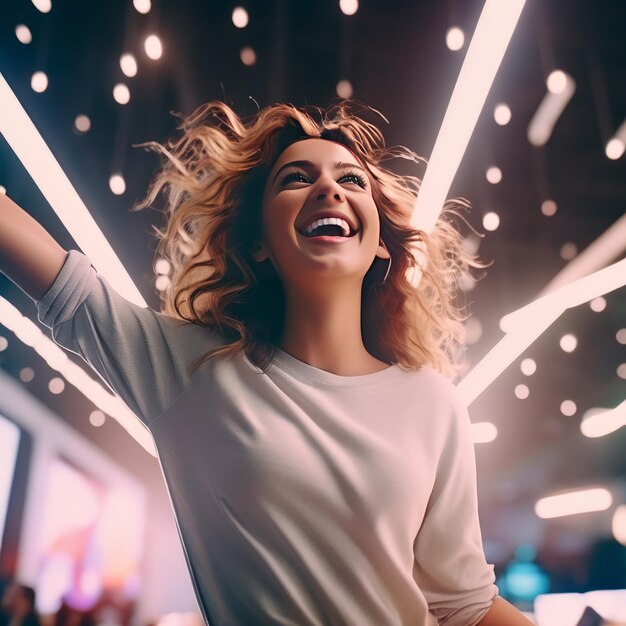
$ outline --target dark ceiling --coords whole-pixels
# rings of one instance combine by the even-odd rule
[[[341,78],[351,80],[355,98],[383,112],[390,124],[380,123],[388,144],[403,144],[428,158],[482,5],[479,0],[399,1],[364,0],[355,16],[342,15],[335,0],[245,1],[251,23],[242,30],[232,25],[233,2],[157,0],[148,16],[137,13],[129,0],[94,3],[72,0],[56,3],[47,15],[25,0],[0,0],[0,68],[151,307],[158,307],[152,266],[156,244],[151,226],[162,222],[157,211],[128,212],[143,195],[158,164],[157,156],[131,145],[150,140],[164,141],[177,131],[172,111],[188,114],[206,100],[221,99],[246,116],[276,101],[326,106],[337,100],[335,85]],[[568,263],[559,256],[562,245],[571,241],[581,252],[623,214],[626,195],[626,157],[613,162],[604,155],[604,145],[626,116],[626,4],[621,0],[528,0],[450,193],[471,200],[470,224],[485,234],[479,249],[481,258],[494,263],[467,297],[472,312],[482,325],[482,337],[468,349],[468,361],[475,364],[502,335],[497,325],[500,317],[530,301]],[[529,378],[520,373],[519,359],[469,408],[473,421],[494,421],[500,433],[495,442],[477,446],[482,523],[489,557],[503,563],[520,542],[534,542],[544,554],[586,551],[593,541],[610,536],[610,512],[581,515],[578,521],[539,522],[532,512],[536,499],[557,490],[602,483],[613,487],[617,505],[626,502],[626,428],[602,439],[586,439],[579,432],[580,417],[590,407],[614,407],[626,397],[626,383],[615,371],[626,359],[626,346],[616,342],[616,331],[626,326],[626,289],[607,294],[608,308],[597,314],[586,305],[567,312],[524,353],[537,361],[537,373]],[[10,347],[0,354],[0,366],[18,380],[21,367],[32,366],[37,376],[26,386],[47,405],[155,488],[161,479],[154,462],[111,420],[97,430],[87,423],[92,405],[70,386],[58,397],[46,391],[52,372],[35,353],[5,332]],[[68,249],[76,246],[4,140],[0,137],[0,184]],[[527,126],[545,92],[545,78],[554,69],[562,69],[573,77],[578,87],[545,148],[532,147],[526,138]],[[0,292],[34,319],[34,304],[2,275]],[[155,32],[165,44],[162,60],[150,61],[141,48],[145,35]],[[453,53],[445,45],[445,31],[454,24],[466,30],[466,47]],[[119,56],[128,51],[138,58],[139,74],[129,80],[120,73]],[[47,72],[50,87],[41,95],[30,90],[30,76],[36,69]],[[492,113],[497,102],[508,102],[513,118],[507,126],[497,126]],[[110,174],[122,171],[128,188],[122,196],[114,196],[107,186]],[[112,87],[126,81],[132,93],[125,107],[112,100]],[[482,214],[494,210],[500,214],[500,227],[494,232],[483,231]],[[578,336],[578,348],[570,354],[559,349],[559,338],[568,331]],[[17,23],[28,24],[34,42],[23,46],[14,35]],[[72,129],[77,114],[89,115],[93,128],[84,135]],[[246,45],[256,50],[257,63],[249,67],[240,62],[240,49]],[[496,186],[486,182],[485,169],[496,164],[504,174]],[[565,398],[575,401],[578,413],[567,418],[558,409]],[[557,202],[557,214],[546,218],[539,208],[548,197]],[[525,401],[514,397],[514,386],[526,382],[531,394]]]

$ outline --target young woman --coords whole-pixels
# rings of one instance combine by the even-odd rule
[[[163,294],[162,312],[136,307],[119,296],[76,249],[67,253],[7,197],[0,204],[0,267],[37,302],[38,315],[60,345],[81,355],[145,422],[154,437],[200,607],[207,623],[216,625],[475,626],[519,626],[531,623],[497,595],[492,567],[485,562],[478,519],[474,455],[467,413],[447,376],[454,374],[454,352],[463,336],[453,294],[458,274],[472,265],[446,212],[430,236],[408,226],[419,180],[394,174],[380,163],[393,156],[418,160],[408,149],[385,150],[381,132],[343,106],[327,112],[276,104],[244,123],[223,103],[207,103],[182,123],[183,137],[166,147],[150,143],[167,158],[141,209],[166,190],[168,221],[160,235],[160,254],[172,262],[171,287]],[[419,286],[409,279],[419,245],[426,256]]]

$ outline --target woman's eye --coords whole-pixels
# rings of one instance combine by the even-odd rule
[[[356,173],[347,173],[338,180],[341,181],[346,181],[354,183],[358,185],[363,188],[366,188],[366,183],[364,178],[360,175]]]
[[[285,185],[291,182],[299,182],[308,183],[312,182],[305,176],[300,172],[293,172],[286,175],[282,180],[282,184]]]

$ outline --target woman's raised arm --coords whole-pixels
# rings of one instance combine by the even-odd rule
[[[65,261],[67,253],[45,229],[6,195],[0,195],[0,271],[6,275],[35,301],[40,300],[52,284],[59,273]]]

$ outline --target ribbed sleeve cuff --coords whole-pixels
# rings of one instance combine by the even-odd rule
[[[63,266],[52,285],[42,298],[36,303],[39,321],[46,326],[51,328],[70,319],[88,296],[91,290],[90,283],[95,276],[95,272],[92,268],[89,259],[83,254],[76,250],[70,250]]]

